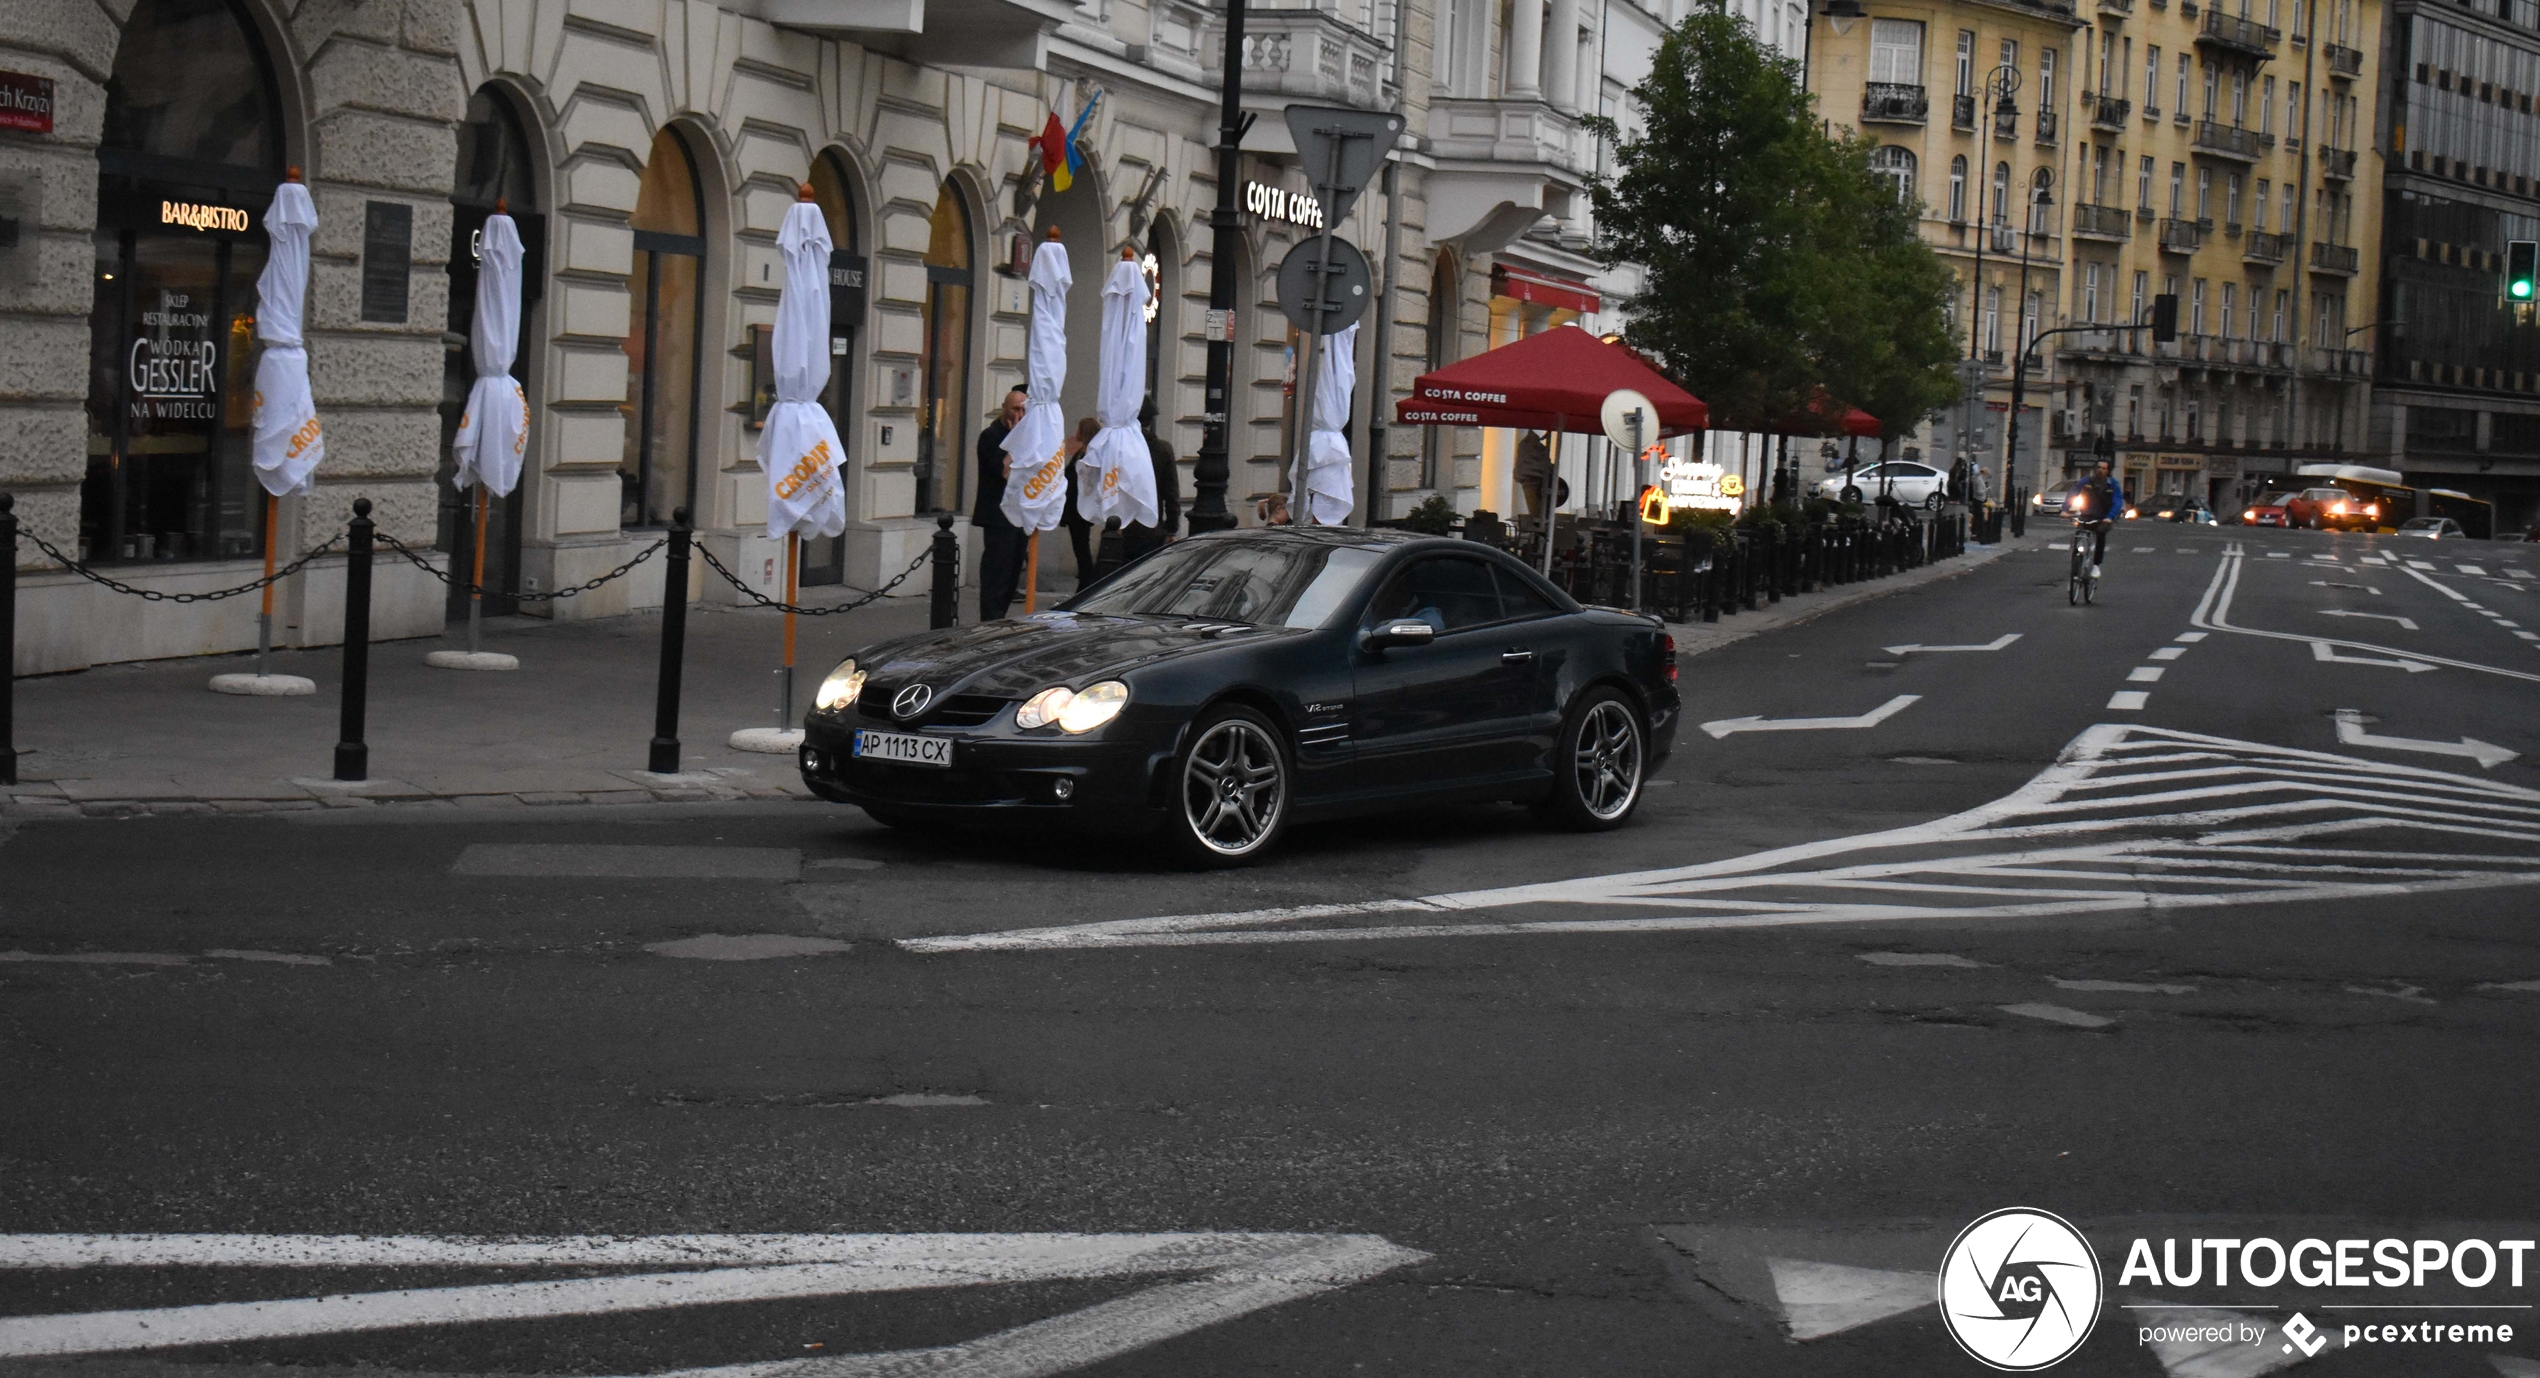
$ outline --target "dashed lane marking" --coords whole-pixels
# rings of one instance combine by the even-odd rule
[[[2084,1029],[2098,1029],[2112,1026],[2116,1020],[2061,1006],[2039,1002],[2023,1002],[1998,1006],[2002,1011],[2028,1018]]]
[[[801,855],[795,848],[659,845],[475,843],[466,847],[451,867],[452,875],[476,877],[609,879],[729,879],[792,882],[800,879]]]
[[[2140,666],[2130,669],[2128,676],[2128,682],[2151,683],[2160,681],[2165,673],[2165,667],[2157,666]]]
[[[2158,648],[2150,652],[2148,658],[2157,661],[2174,661],[2185,655],[2186,647],[2173,645]]]
[[[1976,919],[2167,911],[2520,886],[2540,882],[2540,791],[2443,771],[2136,724],[2101,724],[2084,731],[2048,769],[2002,800],[1924,824],[1813,842],[1694,865],[1407,898],[1147,918],[898,940],[918,952],[1019,951],[1475,936],[1696,931],[1920,919]]]
[[[606,1314],[778,1299],[1069,1280],[1167,1278],[1123,1297],[965,1342],[926,1349],[677,1370],[678,1378],[867,1378],[887,1374],[1010,1378],[1063,1373],[1274,1305],[1342,1287],[1429,1257],[1372,1235],[1236,1233],[1158,1234],[683,1235],[490,1239],[417,1236],[164,1235],[0,1235],[0,1268],[589,1268],[682,1269],[131,1310],[0,1317],[0,1358],[64,1356],[273,1340],[384,1329]]]
[[[2109,711],[2141,711],[2147,706],[2149,695],[2146,691],[2117,691],[2111,695],[2106,707]]]
[[[2464,575],[2479,577],[2485,577],[2486,573],[2484,567],[2463,563],[2456,563],[2455,567],[2458,572]]]

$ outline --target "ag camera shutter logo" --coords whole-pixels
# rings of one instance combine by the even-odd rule
[[[1964,1351],[1985,1365],[2005,1371],[2033,1371],[2053,1366],[2077,1350],[2089,1336],[2102,1306],[2102,1276],[2096,1256],[2085,1238],[2064,1219],[2043,1211],[2011,1207],[1985,1215],[1962,1230],[1945,1253],[1939,1279],[1939,1307],[1945,1327]]]

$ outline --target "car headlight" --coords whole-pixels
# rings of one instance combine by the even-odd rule
[[[866,673],[858,668],[856,661],[851,658],[841,662],[820,684],[815,699],[815,707],[821,711],[835,711],[853,705],[859,698],[866,679]]]
[[[1056,685],[1036,693],[1017,710],[1017,726],[1028,731],[1054,723],[1070,734],[1089,732],[1115,719],[1128,700],[1129,692],[1126,684],[1116,680],[1097,683],[1080,692]]]
[[[2125,511],[2125,517],[2129,519],[2133,519],[2138,517],[2139,513],[2138,509],[2134,507],[2128,507]]]
[[[2364,510],[2365,515],[2374,517],[2378,517],[2378,508],[2377,504],[2368,504]]]

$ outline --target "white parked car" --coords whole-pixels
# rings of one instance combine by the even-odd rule
[[[2451,518],[2429,516],[2414,518],[2403,522],[2393,534],[2403,537],[2434,539],[2466,539],[2464,530]]]
[[[1840,500],[1876,502],[1884,490],[1900,504],[1937,511],[1944,503],[1947,475],[1944,471],[1912,461],[1890,461],[1861,467],[1849,479],[1840,473],[1816,485],[1819,495]]]

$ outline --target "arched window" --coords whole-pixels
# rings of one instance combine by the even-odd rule
[[[628,283],[632,310],[624,346],[629,368],[628,396],[636,402],[626,430],[621,465],[623,526],[666,526],[681,507],[696,518],[697,466],[701,418],[697,403],[703,359],[699,298],[706,247],[704,205],[693,156],[677,132],[667,127],[656,132],[639,182],[637,204],[630,220],[635,248]]]
[[[264,500],[250,470],[255,284],[267,256],[263,214],[283,170],[285,134],[272,68],[256,32],[230,0],[139,0],[123,30],[106,87],[92,272],[91,349],[86,475],[80,497],[80,544],[91,561],[163,561],[250,556],[262,549]],[[161,207],[170,202],[217,208],[221,215],[185,225],[163,221]]]
[[[1440,252],[1434,264],[1427,302],[1428,315],[1424,371],[1433,371],[1455,361],[1458,310],[1460,302],[1453,256]],[[1424,427],[1420,487],[1432,490],[1440,489],[1448,452],[1449,428],[1434,426]]]
[[[2029,234],[2040,235],[2051,233],[2053,224],[2052,171],[2041,166],[2034,173],[2030,182],[2028,224]]]
[[[1993,224],[2002,225],[2009,223],[2007,208],[2011,184],[2008,162],[1999,162],[1994,171],[1991,190],[1992,206],[1991,216]]]
[[[949,180],[942,185],[930,222],[929,246],[924,258],[927,292],[921,344],[921,409],[916,467],[916,509],[922,513],[957,511],[963,495],[969,409],[968,370],[972,322],[973,250],[971,218],[958,187]]]
[[[1885,145],[1873,150],[1868,157],[1872,173],[1891,181],[1899,202],[1910,205],[1914,203],[1917,160],[1910,151],[1900,146]]]
[[[1947,210],[1948,220],[1962,224],[1966,219],[1966,194],[1968,174],[1968,163],[1966,157],[1962,154],[1953,157],[1950,167]]]

